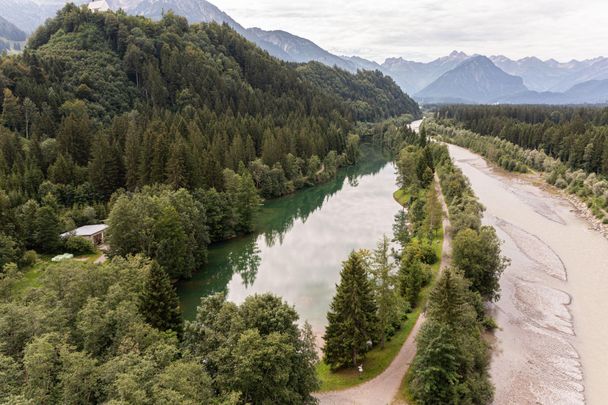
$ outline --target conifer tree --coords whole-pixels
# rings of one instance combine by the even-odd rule
[[[21,111],[19,105],[19,98],[13,95],[12,91],[6,87],[3,91],[2,122],[8,127],[16,130],[18,125],[21,121]]]
[[[35,228],[35,236],[34,236],[37,249],[43,252],[50,253],[55,253],[61,248],[61,243],[60,234],[62,230],[61,223],[56,211],[52,206],[46,205],[39,208],[36,213]]]
[[[166,170],[167,182],[175,189],[188,186],[187,163],[186,152],[186,148],[181,140],[176,140],[171,147],[170,155],[166,165]]]
[[[417,305],[420,292],[424,286],[426,277],[422,262],[418,258],[408,257],[402,260],[399,271],[400,287],[400,294],[413,309]]]
[[[162,331],[172,330],[181,336],[183,326],[181,316],[178,298],[175,290],[167,274],[157,262],[153,261],[150,266],[149,270],[140,299],[140,311],[148,323],[154,327]]]
[[[458,391],[460,377],[459,372],[459,360],[461,356],[458,346],[454,340],[453,332],[449,327],[431,319],[420,332],[418,340],[418,353],[412,366],[412,379],[410,383],[410,389],[414,397],[419,403],[428,404],[454,404],[459,402]]]
[[[91,143],[91,135],[93,128],[91,121],[85,111],[81,111],[77,113],[72,113],[62,120],[56,137],[61,152],[72,157],[75,162],[80,165],[86,165],[88,162]]]
[[[378,310],[377,314],[378,318],[378,330],[380,338],[380,344],[383,349],[388,335],[389,336],[394,329],[394,325],[398,323],[402,314],[404,313],[405,303],[398,291],[397,278],[394,272],[394,266],[389,257],[389,240],[385,235],[377,246],[373,253],[370,269]]]
[[[31,99],[26,97],[23,103],[23,110],[24,122],[26,138],[29,139],[31,134],[30,135],[31,124],[34,117],[37,113],[37,108],[35,104]]]
[[[259,196],[252,177],[249,173],[246,173],[241,176],[237,194],[238,200],[236,209],[239,221],[239,230],[246,233],[253,231],[253,221],[255,212],[258,210],[262,200]]]
[[[455,270],[451,269],[446,269],[436,283],[429,296],[429,303],[427,311],[429,318],[435,319],[441,323],[449,325],[454,328],[472,329],[476,319],[476,312],[471,303],[471,293],[469,290],[469,281]]]
[[[107,200],[123,183],[123,175],[122,164],[118,150],[110,144],[106,136],[101,136],[95,140],[92,148],[91,159],[88,167],[89,179],[97,192],[101,196]]]
[[[325,361],[333,370],[349,364],[356,366],[361,357],[370,347],[369,343],[375,335],[377,329],[376,304],[371,284],[368,278],[365,262],[359,253],[353,252],[343,266],[341,273],[341,279],[327,315],[328,324],[324,338],[325,342],[324,351]]]

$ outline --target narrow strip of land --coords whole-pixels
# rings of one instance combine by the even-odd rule
[[[352,388],[316,394],[315,396],[322,405],[346,404],[353,405],[390,405],[397,394],[402,381],[416,354],[416,337],[426,318],[423,311],[406,341],[393,361],[382,374],[367,382]],[[451,237],[449,231],[449,220],[447,208],[439,183],[439,179],[435,175],[435,187],[444,213],[442,222],[444,235],[440,268],[440,272],[450,264],[451,258]]]

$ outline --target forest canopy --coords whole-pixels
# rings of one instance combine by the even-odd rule
[[[419,107],[390,79],[377,72],[359,72],[356,76],[333,68],[288,63],[275,59],[223,24],[188,24],[186,19],[168,12],[159,22],[118,12],[97,13],[69,4],[36,31],[22,54],[0,57],[0,215],[8,219],[0,225],[0,240],[7,253],[0,262],[16,261],[28,249],[51,254],[64,250],[58,235],[77,226],[98,223],[109,217],[116,203],[115,224],[127,219],[117,213],[129,213],[136,201],[162,201],[168,194],[159,184],[195,200],[198,214],[179,219],[183,224],[200,216],[209,235],[199,239],[202,257],[194,259],[191,254],[174,260],[197,264],[177,267],[155,254],[167,240],[156,240],[157,246],[138,249],[116,246],[121,253],[146,252],[163,263],[173,276],[187,276],[204,261],[205,243],[223,240],[251,231],[253,213],[261,198],[274,198],[333,177],[340,166],[357,163],[360,138],[358,121],[377,121],[403,115],[420,116]],[[143,211],[130,219],[155,218],[159,221],[169,217]],[[147,188],[146,197],[129,196]]]

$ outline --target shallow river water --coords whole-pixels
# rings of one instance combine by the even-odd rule
[[[459,147],[450,145],[449,150],[456,163],[469,179],[475,192],[485,207],[484,223],[494,226],[503,242],[503,254],[511,259],[511,263],[501,278],[501,298],[492,308],[499,327],[495,334],[496,339],[491,368],[492,379],[496,387],[495,404],[608,404],[608,241],[575,212],[573,206],[562,197],[543,190],[518,177],[490,168],[481,157]]]
[[[229,300],[239,303],[251,294],[270,292],[282,297],[297,310],[301,318],[310,322],[317,337],[323,334],[330,302],[335,292],[335,285],[338,281],[342,263],[353,249],[365,248],[373,249],[383,234],[391,235],[394,216],[400,208],[393,198],[393,193],[396,188],[396,177],[394,165],[372,149],[367,147],[362,164],[340,171],[336,179],[324,184],[301,191],[287,197],[266,202],[258,216],[254,234],[210,247],[209,262],[205,270],[194,275],[193,279],[180,283],[178,290],[185,319],[193,319],[201,297],[220,291],[226,292]]]

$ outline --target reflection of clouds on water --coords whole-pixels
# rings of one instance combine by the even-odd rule
[[[266,237],[265,242],[271,246],[277,243],[282,244],[284,235],[290,232],[294,224],[298,221],[305,223],[309,216],[322,209],[325,203],[329,201],[343,189],[345,184],[352,188],[359,187],[359,180],[363,177],[377,175],[388,163],[386,157],[370,147],[364,146],[364,156],[361,162],[356,166],[339,170],[334,180],[298,192],[289,196],[267,202],[260,215],[256,230]]]
[[[395,181],[394,168],[388,164],[376,175],[359,178],[356,187],[347,184],[343,185],[341,192],[330,199],[324,200],[323,209],[315,211],[304,220],[296,218],[289,227],[290,231],[282,234],[273,231],[271,239],[267,232],[257,238],[258,253],[260,260],[255,282],[244,286],[239,277],[232,277],[228,284],[228,299],[239,303],[251,294],[270,292],[280,295],[290,304],[294,305],[303,320],[308,320],[317,333],[321,333],[326,322],[326,314],[337,283],[342,261],[346,259],[350,251],[361,247],[373,248],[382,235],[391,232],[394,214],[399,208],[392,196]]]
[[[310,321],[316,334],[322,334],[326,321],[326,314],[338,280],[342,261],[346,259],[351,250],[363,247],[373,248],[382,235],[391,233],[394,215],[400,208],[393,198],[396,178],[394,166],[380,155],[368,156],[356,167],[350,167],[340,171],[335,179],[323,184],[303,190],[292,195],[266,202],[256,220],[255,234],[212,246],[209,251],[209,263],[205,270],[194,275],[193,279],[180,283],[179,290],[185,316],[191,319],[201,297],[219,291],[227,291],[228,300],[241,303],[250,294],[270,292],[279,295],[296,308],[302,319]]]

